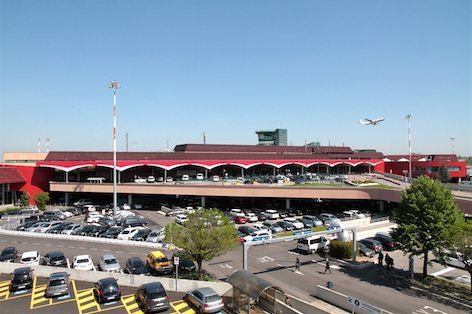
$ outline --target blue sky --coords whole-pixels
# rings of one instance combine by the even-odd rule
[[[355,149],[374,148],[387,154],[399,154],[408,152],[406,114],[412,114],[413,153],[452,153],[451,137],[455,138],[456,153],[472,156],[471,1],[408,1],[260,1],[20,1],[0,1],[0,151],[36,151],[38,138],[51,139],[51,150],[112,150],[113,92],[107,87],[110,80],[118,80],[122,86],[118,93],[118,149],[125,150],[124,133],[129,132],[130,150],[147,151],[165,150],[167,138],[172,149],[175,144],[202,142],[202,132],[208,133],[208,143],[253,144],[257,142],[255,131],[261,129],[288,128],[289,142],[297,146],[317,139],[323,145],[346,145]],[[377,127],[360,126],[358,120],[366,117],[385,117],[385,121]]]

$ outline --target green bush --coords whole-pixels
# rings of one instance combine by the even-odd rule
[[[47,192],[41,192],[43,193],[38,193],[34,196],[34,200],[39,209],[39,210],[44,211],[46,208],[46,206],[50,199],[49,197],[49,193]]]
[[[331,256],[337,258],[344,259],[348,259],[352,257],[352,241],[344,242],[336,240],[332,240],[334,241],[331,241],[329,247],[330,247],[329,251]],[[357,250],[358,252],[358,246],[357,248],[356,246]]]

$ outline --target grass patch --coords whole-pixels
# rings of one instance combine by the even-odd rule
[[[472,301],[472,295],[470,289],[467,285],[456,283],[450,280],[436,277],[429,276],[423,279],[419,275],[418,277],[414,276],[416,277],[412,280],[412,283],[418,286],[423,287],[428,290],[437,293],[462,299],[469,301]]]
[[[6,213],[12,211],[21,210],[21,208],[19,207],[10,207],[0,210],[0,213]]]

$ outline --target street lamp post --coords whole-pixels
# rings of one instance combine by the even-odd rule
[[[409,178],[411,182],[412,174],[412,167],[411,154],[412,156],[411,147],[411,123],[412,115],[409,114],[404,118],[408,120],[408,137],[409,155]]]
[[[452,147],[453,155],[455,155],[455,139],[456,138],[452,137],[450,138],[452,143]]]
[[[117,202],[117,183],[116,162],[116,99],[117,89],[121,87],[117,81],[112,81],[109,86],[110,88],[114,89],[114,99],[113,120],[113,216],[116,216]]]

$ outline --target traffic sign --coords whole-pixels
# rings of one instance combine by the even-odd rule
[[[375,306],[361,300],[354,297],[348,297],[348,301],[353,307],[353,314],[354,312],[354,308],[359,308],[364,310],[369,313],[377,314],[381,314],[382,312],[383,311],[379,308]]]
[[[174,259],[174,263],[175,265],[179,265],[180,260],[179,257],[175,256]]]

